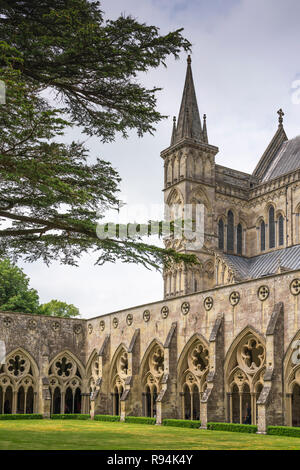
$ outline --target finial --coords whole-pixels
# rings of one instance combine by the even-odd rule
[[[207,116],[206,115],[205,113],[203,116],[204,121],[206,121]]]
[[[176,123],[176,116],[173,116],[173,122],[175,126]]]
[[[187,60],[188,65],[192,64],[191,63],[191,57],[189,54]]]
[[[285,114],[284,113],[282,109],[280,109],[277,113],[279,116],[279,127],[282,127],[283,125],[283,118]]]

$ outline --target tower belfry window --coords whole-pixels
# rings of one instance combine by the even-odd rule
[[[229,211],[228,214],[227,233],[227,251],[232,252],[234,251],[234,216],[232,211]]]
[[[266,222],[262,221],[260,227],[260,233],[261,247],[261,251],[265,251],[265,223]]]
[[[275,219],[274,208],[272,205],[269,210],[269,248],[274,248],[275,246]]]
[[[282,215],[280,215],[278,221],[278,242],[279,246],[283,246],[284,244],[284,219]]]
[[[224,223],[222,219],[220,219],[218,225],[218,247],[220,250],[224,250]]]

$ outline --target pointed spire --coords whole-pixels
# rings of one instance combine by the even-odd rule
[[[173,120],[173,127],[171,140],[171,144],[170,144],[171,146],[175,144],[176,142],[176,118],[174,115]]]
[[[187,59],[187,70],[181,105],[179,114],[178,119],[175,144],[184,137],[192,138],[199,141],[203,140],[201,122],[198,108],[192,73],[191,64],[191,59],[190,54]]]
[[[206,117],[207,117],[205,113],[203,116],[203,133],[202,131],[203,137],[203,142],[208,143],[207,125],[206,121]]]

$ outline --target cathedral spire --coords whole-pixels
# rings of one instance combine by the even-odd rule
[[[203,137],[203,141],[204,143],[208,143],[207,125],[206,120],[206,114],[204,114],[203,119],[203,131],[202,133]]]
[[[173,120],[173,128],[171,140],[171,146],[175,144],[176,142],[176,118],[174,115]]]
[[[188,56],[187,63],[187,70],[181,105],[179,114],[178,119],[175,142],[176,143],[180,140],[185,137],[194,139],[198,141],[203,141],[202,129],[200,117],[197,102],[193,79],[191,65],[191,58],[192,57]]]

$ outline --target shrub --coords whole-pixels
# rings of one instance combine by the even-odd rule
[[[112,415],[95,415],[94,419],[97,421],[102,421],[119,422],[120,420],[120,416]]]
[[[43,416],[40,414],[0,414],[0,420],[22,420],[39,419],[43,419]]]
[[[164,419],[162,424],[165,426],[183,427],[186,428],[198,428],[201,426],[201,422],[199,421],[193,420],[173,419]]]
[[[127,416],[126,418],[125,416],[125,422],[127,423],[146,424],[151,425],[155,425],[156,423],[156,418],[144,417]]]
[[[53,414],[52,416],[51,414],[51,419],[73,419],[82,420],[86,420],[90,419],[90,415],[88,414]]]
[[[207,428],[210,430],[227,431],[231,432],[252,433],[256,433],[257,431],[257,426],[255,425],[249,425],[230,423],[214,423],[212,422],[207,424]]]
[[[267,430],[267,434],[272,435],[286,436],[293,437],[300,437],[300,428],[295,427],[275,426],[268,426]]]

